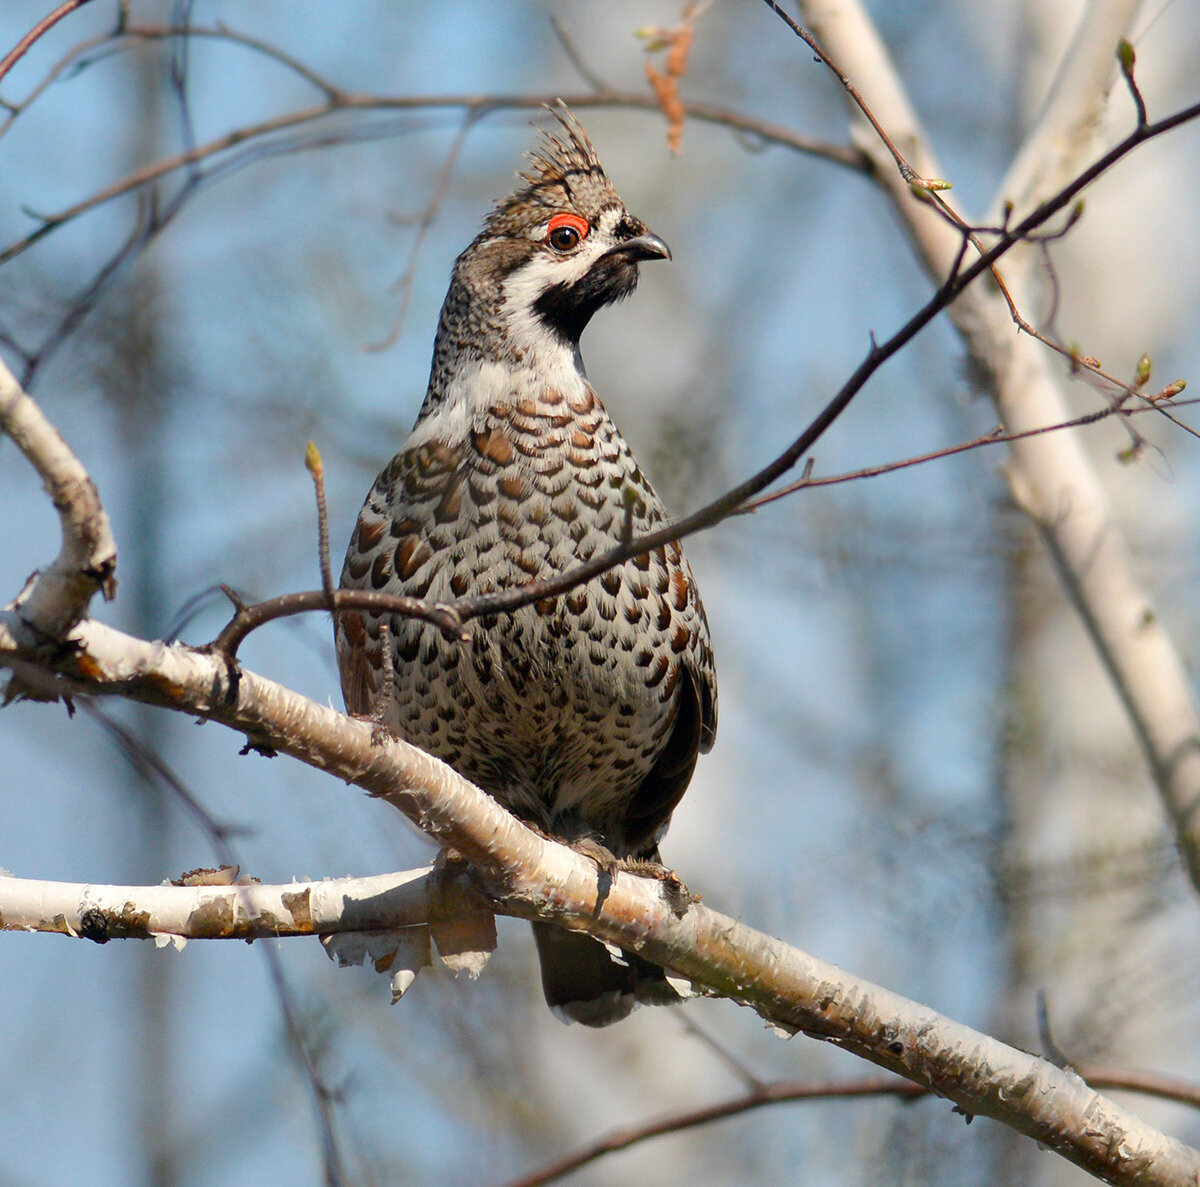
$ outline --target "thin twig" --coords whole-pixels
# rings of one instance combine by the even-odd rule
[[[395,670],[390,625],[385,618],[379,624],[380,646],[380,661],[382,669],[382,678],[372,706],[372,741],[381,745],[389,736],[389,731],[386,721],[387,712],[395,696]]]
[[[448,150],[426,206],[417,218],[417,230],[402,273],[389,291],[401,293],[401,299],[391,329],[381,341],[369,343],[365,349],[372,351],[384,350],[394,344],[401,334],[409,310],[417,264],[431,228],[448,192],[458,160],[472,128],[486,113],[486,108],[470,109],[465,114],[460,128]]]
[[[79,706],[97,721],[115,742],[124,756],[144,780],[167,789],[208,836],[216,856],[223,866],[242,865],[231,845],[231,836],[242,829],[215,821],[196,796],[157,751],[118,722],[89,696],[78,699]],[[291,1046],[303,1068],[305,1080],[311,1093],[318,1120],[326,1182],[337,1186],[347,1181],[335,1125],[334,1108],[338,1102],[337,1095],[329,1086],[314,1056],[300,1021],[294,998],[285,978],[279,953],[273,944],[262,944],[257,947],[266,961],[275,996]]]
[[[1003,444],[1050,433],[1088,426],[1114,416],[1124,419],[1139,413],[1163,412],[1164,408],[1148,402],[1132,408],[1124,406],[1125,397],[1108,406],[1066,421],[1012,433],[997,427],[973,439],[894,462],[881,464],[825,477],[813,477],[810,466],[799,480],[747,502],[742,509],[749,513],[807,487],[825,487],[878,476],[992,445]],[[1194,430],[1172,417],[1173,421],[1190,432]],[[1180,401],[1178,406],[1191,404],[1197,401]]]
[[[332,604],[335,588],[332,575],[330,557],[328,515],[324,479],[323,461],[315,443],[310,441],[306,448],[305,464],[313,480],[317,512],[318,534],[318,557],[323,591]]]
[[[567,1155],[509,1183],[506,1187],[537,1187],[555,1181],[604,1156],[661,1136],[706,1125],[770,1105],[803,1101],[891,1096],[913,1098],[928,1095],[928,1089],[900,1078],[880,1078],[854,1082],[804,1084],[792,1082],[766,1084],[743,1095],[713,1105],[664,1116],[649,1121],[615,1130]]]
[[[603,93],[612,89],[586,62],[557,16],[552,14],[550,18],[551,27],[564,52],[584,83],[592,87],[595,92]]]
[[[241,643],[250,633],[266,623],[277,619],[318,610],[333,612],[346,609],[367,610],[418,619],[435,625],[449,638],[466,642],[470,637],[464,626],[464,621],[455,604],[433,603],[421,599],[380,593],[375,591],[337,589],[331,594],[325,590],[287,594],[258,603],[239,607],[232,620],[205,649],[230,659],[234,658]]]
[[[244,127],[143,167],[61,211],[39,216],[41,225],[0,252],[0,264],[16,257],[62,224],[102,204],[171,173],[254,140],[328,118],[345,111],[395,111],[463,109],[479,117],[492,110],[540,108],[560,97],[556,95],[510,95],[384,96],[346,93],[311,75],[309,81],[323,90],[325,102]],[[684,106],[689,117],[753,135],[760,140],[811,153],[861,172],[870,170],[865,154],[847,146],[829,144],[713,104],[689,103]],[[658,112],[656,98],[643,93],[606,90],[561,96],[569,106],[579,108],[607,106]],[[176,37],[185,31],[173,26],[130,26],[120,31],[119,37],[131,41]],[[189,36],[223,37],[266,53],[267,46],[222,28],[196,27],[186,30]],[[278,54],[272,55],[295,70],[299,64]],[[87,43],[89,50],[98,47],[105,39],[96,39]],[[55,76],[64,66],[60,62],[51,72]]]
[[[849,79],[841,70],[812,34],[781,9],[775,0],[764,0],[768,7],[816,54],[819,59],[835,76],[870,124],[895,161],[898,170],[906,183],[920,190],[932,193],[950,188],[950,183],[942,179],[920,177],[909,165]]]
[[[1123,39],[1118,43],[1117,57],[1121,73],[1135,106],[1138,128],[1144,128],[1148,122],[1147,107],[1143,96],[1134,76],[1134,69],[1136,58],[1134,48],[1128,40]]]
[[[763,1082],[743,1095],[710,1106],[683,1111],[615,1130],[509,1183],[506,1187],[538,1187],[561,1179],[599,1158],[665,1135],[699,1127],[771,1105],[837,1099],[892,1097],[910,1101],[932,1094],[929,1089],[904,1079],[880,1078],[848,1082],[802,1083],[791,1081]],[[1157,1074],[1096,1066],[1074,1069],[1090,1086],[1097,1089],[1124,1089],[1200,1108],[1200,1086]]]
[[[741,1080],[748,1091],[760,1091],[767,1082],[758,1076],[740,1059],[721,1042],[698,1023],[694,1017],[681,1008],[676,1007],[673,1012],[683,1028],[705,1046],[727,1067]]]
[[[36,23],[0,61],[0,82],[11,69],[46,32],[67,16],[89,2],[89,0],[64,0],[59,6],[40,21]]]

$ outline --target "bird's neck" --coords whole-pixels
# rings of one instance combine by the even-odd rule
[[[489,312],[460,287],[452,283],[441,312],[426,396],[417,421],[417,428],[437,439],[449,440],[468,432],[493,412],[524,399],[540,400],[543,391],[553,390],[572,400],[589,388],[577,343],[551,331],[531,312],[510,301]]]

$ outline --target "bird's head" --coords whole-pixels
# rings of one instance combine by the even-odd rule
[[[593,314],[603,306],[628,296],[636,286],[640,261],[672,258],[666,243],[628,212],[610,183],[585,132],[564,104],[551,110],[562,129],[553,133],[543,130],[539,144],[529,155],[531,168],[520,176],[525,185],[495,206],[481,232],[457,261],[454,277],[470,291],[484,297],[511,347],[521,352],[549,339],[574,347]]]

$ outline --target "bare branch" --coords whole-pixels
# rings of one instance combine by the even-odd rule
[[[970,440],[894,462],[865,467],[850,472],[820,477],[814,475],[812,465],[808,465],[800,479],[749,501],[744,506],[743,511],[753,511],[805,488],[836,485],[878,476],[993,445],[1008,444],[1024,438],[1092,425],[1114,416],[1126,419],[1135,414],[1153,412],[1169,416],[1173,423],[1195,436],[1196,431],[1166,412],[1164,407],[1149,402],[1126,408],[1123,397],[1108,406],[1061,423],[1027,430],[1018,434],[1006,433],[999,427]]]
[[[0,82],[11,69],[45,33],[49,31],[53,26],[90,0],[63,0],[58,7],[41,20],[26,34],[18,42],[0,61]]]
[[[880,1078],[868,1080],[808,1083],[791,1081],[760,1082],[744,1094],[712,1105],[667,1115],[613,1130],[592,1142],[509,1183],[506,1187],[536,1187],[560,1180],[576,1170],[607,1155],[670,1134],[696,1128],[776,1104],[797,1103],[837,1099],[862,1099],[884,1096],[911,1100],[930,1095],[931,1091],[904,1079]],[[1094,1069],[1076,1069],[1093,1088],[1127,1090],[1200,1107],[1200,1087],[1167,1077],[1098,1066]]]
[[[0,903],[4,903],[0,930],[52,932],[101,942],[126,938],[232,939],[249,940],[425,926],[450,904],[457,911],[481,907],[479,898],[465,899],[458,880],[447,888],[440,873],[428,868],[400,873],[350,879],[324,880],[267,886],[256,883],[223,885],[108,886],[30,880],[0,874]]]
[[[58,227],[92,209],[171,174],[235,150],[243,151],[254,142],[335,117],[346,112],[388,112],[459,109],[477,119],[495,110],[535,110],[561,98],[572,108],[617,107],[659,113],[658,99],[647,93],[606,90],[560,96],[552,94],[498,96],[492,95],[387,96],[352,93],[335,88],[323,80],[306,74],[307,79],[324,93],[324,102],[243,127],[145,166],[65,209],[39,216],[40,224],[35,230],[0,251],[0,265],[16,257]],[[714,104],[691,102],[682,105],[688,117],[751,135],[764,143],[776,144],[821,157],[854,170],[868,168],[864,156],[852,148],[827,143]],[[129,44],[183,35],[217,37],[267,53],[264,44],[222,28],[194,27],[186,30],[169,26],[128,26],[112,36]],[[295,70],[300,65],[274,51],[271,55]],[[103,38],[85,43],[89,51],[111,39]],[[63,67],[62,62],[51,70],[54,77]]]
[[[491,798],[428,755],[399,740],[372,742],[372,729],[245,670],[234,683],[223,659],[182,646],[145,643],[91,620],[76,626],[67,649],[53,663],[68,688],[99,694],[108,692],[224,723],[261,746],[291,755],[386,799],[442,844],[453,848],[478,870],[493,909],[526,918],[552,918],[646,957],[718,994],[750,1006],[777,1025],[832,1041],[860,1056],[942,1094],[969,1113],[991,1116],[1027,1134],[1108,1181],[1172,1184],[1200,1174],[1200,1154],[1148,1128],[1127,1112],[1095,1095],[1078,1077],[836,969],[695,903],[680,916],[653,881],[619,872],[601,898],[594,862],[527,829]],[[21,652],[5,629],[13,615],[0,615],[0,662],[19,667]],[[206,888],[226,896],[230,888]]]
[[[331,595],[324,590],[288,594],[250,605],[239,604],[235,616],[209,646],[211,650],[232,659],[241,643],[250,633],[266,623],[280,618],[321,610],[332,612],[342,609],[370,610],[420,619],[436,626],[450,637],[465,641],[469,636],[463,630],[464,619],[454,604],[435,603],[412,597],[385,594],[374,591],[337,589]]]
[[[1200,890],[1200,712],[1180,656],[1134,572],[1129,555],[1098,478],[1075,433],[1065,431],[1015,440],[1006,473],[1014,499],[1037,526],[1061,579],[1107,669],[1159,789],[1190,880]],[[1200,116],[1200,103],[1138,127],[1083,169],[1080,165],[1091,145],[1100,102],[1095,87],[1116,69],[1112,31],[1136,8],[1132,0],[1107,0],[1088,8],[1083,29],[1061,74],[1090,83],[1077,89],[1058,85],[1037,129],[1015,162],[1001,194],[1021,207],[1026,195],[1054,194],[1034,211],[1054,213],[1067,208],[1084,188],[1134,148]],[[981,374],[987,376],[1003,423],[1012,434],[1069,419],[1059,381],[1041,344],[1024,338],[1013,339],[1009,309],[1003,298],[978,286],[947,308]],[[924,174],[938,170],[891,62],[857,0],[815,0],[806,6],[809,26],[858,80],[876,116],[907,146]],[[903,219],[923,265],[932,277],[946,276],[961,247],[960,234],[933,215],[883,163],[879,149],[860,136],[860,147],[881,159],[875,175]],[[1018,306],[1026,304],[1023,275],[1015,282],[1011,267],[1008,281]],[[1037,229],[1027,215],[999,240]],[[983,262],[996,259],[994,247],[964,270],[956,286]]]
[[[773,0],[765,0],[768,6],[813,52],[816,56],[835,76],[892,157],[898,171],[906,184],[920,190],[932,193],[950,188],[950,183],[942,179],[920,176],[910,165],[865,101],[859,91],[818,41],[792,18]]]
[[[318,522],[318,559],[323,591],[332,605],[335,590],[330,561],[328,518],[325,490],[323,462],[315,444],[309,441],[306,451],[306,466],[313,480]]]
[[[882,1096],[910,1099],[928,1095],[928,1090],[903,1079],[878,1078],[853,1082],[807,1084],[791,1082],[767,1083],[743,1095],[713,1105],[662,1116],[649,1121],[614,1130],[575,1151],[509,1183],[506,1187],[538,1187],[558,1180],[601,1157],[665,1135],[699,1127],[775,1104],[820,1100],[867,1098]]]
[[[34,575],[8,609],[15,610],[22,638],[60,640],[85,614],[97,590],[110,600],[116,593],[116,549],[109,523],[93,483],[73,452],[30,397],[23,392],[7,366],[0,359],[0,430],[8,434],[39,474],[59,514],[62,537],[60,553],[45,571]]]

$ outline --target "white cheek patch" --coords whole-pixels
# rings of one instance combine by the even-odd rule
[[[557,257],[539,253],[508,276],[504,282],[502,308],[510,341],[520,351],[549,352],[553,343],[561,349],[559,338],[541,321],[534,308],[537,300],[549,289],[557,285],[572,285],[584,276],[605,249],[599,237],[589,236],[583,247],[571,256]]]
[[[572,285],[584,276],[604,249],[585,240],[584,246],[571,256],[552,256],[547,253],[537,253],[507,277],[503,286],[504,308],[531,308],[538,298],[548,289],[559,284]]]

